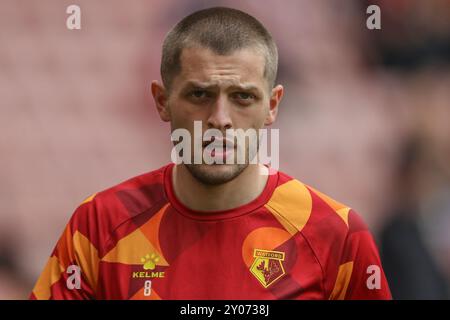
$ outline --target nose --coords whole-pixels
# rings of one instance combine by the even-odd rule
[[[230,113],[230,108],[229,103],[226,96],[220,95],[216,100],[211,106],[211,112],[208,119],[207,123],[209,128],[214,128],[220,130],[224,133],[224,130],[232,128],[232,121]]]

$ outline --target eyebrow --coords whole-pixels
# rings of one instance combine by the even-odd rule
[[[188,81],[185,86],[185,90],[190,88],[209,89],[215,87],[217,87],[217,84],[213,83],[206,82],[192,81]],[[254,91],[260,93],[261,93],[261,91],[257,86],[250,84],[234,84],[230,85],[230,88],[235,89],[237,89],[247,91]]]

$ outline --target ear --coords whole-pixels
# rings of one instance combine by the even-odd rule
[[[170,111],[168,107],[168,100],[167,91],[164,87],[163,85],[159,84],[159,82],[155,80],[153,80],[151,84],[151,90],[153,98],[155,102],[156,107],[161,119],[165,122],[167,122],[171,120],[170,113]]]
[[[269,105],[269,111],[268,115],[267,115],[264,123],[266,126],[270,125],[275,121],[278,111],[278,107],[280,103],[284,93],[284,89],[282,85],[277,85],[272,89],[271,94]]]

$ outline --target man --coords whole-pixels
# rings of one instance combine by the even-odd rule
[[[245,161],[220,164],[211,164],[186,161],[176,165],[172,163],[157,170],[134,178],[90,197],[77,208],[52,254],[31,295],[32,299],[387,299],[391,297],[376,247],[366,226],[355,212],[305,184],[267,166],[250,162],[254,157],[249,148],[219,136],[202,143],[201,148],[205,155],[211,143],[216,147],[208,155],[221,159],[230,159],[233,151],[246,149]],[[274,123],[283,94],[283,87],[275,84],[278,59],[276,44],[262,24],[247,14],[234,9],[218,7],[199,11],[187,16],[171,30],[164,41],[161,68],[162,84],[154,80],[151,89],[161,120],[170,122],[172,131],[183,129],[194,136],[195,121],[200,121],[202,133],[213,128],[224,134],[229,129],[257,130]]]

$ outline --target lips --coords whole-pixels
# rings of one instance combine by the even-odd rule
[[[214,158],[223,158],[223,162],[229,156],[231,152],[235,147],[234,143],[230,140],[226,139],[218,139],[214,137],[213,136],[212,141],[207,141],[202,143],[204,148],[208,146],[210,156]]]
[[[212,136],[212,141],[204,141],[203,144],[203,148],[207,147],[205,146],[210,146],[210,148],[217,149],[222,149],[226,150],[235,148],[234,143],[232,140],[226,139],[220,139],[213,137]]]

